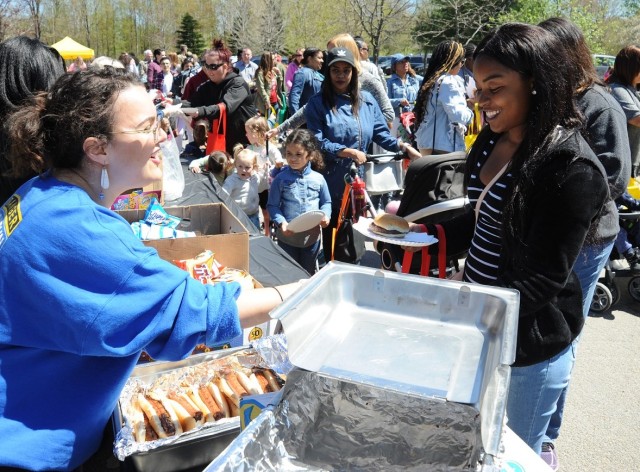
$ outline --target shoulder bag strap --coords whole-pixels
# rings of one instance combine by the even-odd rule
[[[504,165],[487,185],[483,190],[480,195],[475,206],[475,218],[477,223],[478,220],[480,209],[481,204],[484,199],[486,194],[489,190],[499,178],[503,175],[507,168],[510,163],[510,161]],[[478,178],[479,180],[479,173]]]

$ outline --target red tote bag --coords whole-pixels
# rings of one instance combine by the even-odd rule
[[[211,130],[207,137],[207,141],[206,154],[208,155],[215,151],[226,151],[226,139],[227,119],[226,106],[222,101],[219,105],[219,117],[213,121]]]

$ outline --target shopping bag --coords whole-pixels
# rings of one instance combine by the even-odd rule
[[[354,231],[351,218],[344,220],[335,233],[335,237],[333,247],[333,256],[332,260],[353,264],[359,262],[365,254],[365,240],[363,235],[359,231]]]
[[[206,155],[210,155],[213,151],[226,151],[226,141],[227,119],[227,114],[226,105],[222,102],[217,105],[219,105],[219,117],[213,121],[211,130],[208,134],[207,139]]]
[[[164,200],[167,201],[175,200],[181,197],[184,191],[185,185],[183,170],[180,160],[180,154],[175,137],[170,127],[170,131],[167,136],[167,140],[160,143],[160,147],[162,155],[163,174],[162,189]]]
[[[332,230],[332,247],[331,260],[349,263],[356,263],[360,261],[365,252],[365,240],[363,235],[359,232],[353,230],[353,209],[351,203],[351,184],[346,184],[338,217],[337,227]]]
[[[277,118],[276,122],[278,126],[279,125],[283,123],[287,118],[287,110],[288,106],[286,96],[286,94],[282,93],[280,94],[281,104],[281,105],[277,113]]]
[[[480,131],[482,126],[481,121],[481,117],[479,109],[478,103],[475,103],[474,108],[474,115],[465,135],[464,139],[465,143],[465,147],[467,151],[469,150],[475,141]]]
[[[369,195],[377,195],[402,190],[403,188],[404,172],[402,160],[390,160],[392,161],[382,163],[366,162],[364,165],[364,180],[366,184],[366,188]]]
[[[268,113],[267,121],[270,129],[274,128],[277,124],[277,113],[274,107],[270,106]]]

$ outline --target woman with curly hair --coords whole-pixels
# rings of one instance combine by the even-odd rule
[[[242,328],[268,321],[268,312],[296,288],[297,284],[243,291],[237,283],[205,285],[160,256],[136,237],[125,220],[109,208],[124,190],[142,187],[162,177],[160,144],[168,138],[160,127],[154,103],[137,77],[112,68],[62,75],[48,93],[42,92],[9,116],[10,159],[19,169],[43,169],[42,173],[23,184],[0,210],[0,220],[11,221],[9,233],[2,230],[0,248],[0,406],[0,470],[79,471],[101,444],[103,432],[117,404],[121,391],[144,350],[155,359],[178,360],[188,356],[198,343],[220,344],[242,333]],[[41,401],[42,392],[47,392],[46,402]]]
[[[446,40],[436,46],[428,65],[423,82],[419,91],[414,109],[415,115],[415,122],[418,127],[415,134],[417,146],[422,155],[439,154],[465,150],[464,136],[467,126],[473,118],[473,112],[468,107],[466,102],[464,84],[458,73],[465,60],[463,46],[458,42]]]
[[[204,83],[189,97],[189,101],[183,102],[183,106],[197,108],[192,115],[193,118],[203,117],[211,122],[220,116],[220,104],[225,104],[227,116],[226,151],[232,155],[234,145],[240,143],[246,146],[250,144],[246,135],[245,128],[246,121],[258,113],[247,82],[235,71],[230,61],[232,53],[221,39],[213,41],[213,48],[205,53],[205,60],[202,67],[209,81]]]

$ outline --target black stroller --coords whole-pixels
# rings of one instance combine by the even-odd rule
[[[468,201],[464,194],[463,183],[466,155],[463,151],[441,155],[425,156],[412,162],[408,168],[404,181],[404,190],[397,213],[408,221],[422,224],[443,222],[463,212]],[[382,268],[402,272],[403,251],[400,246],[379,242],[375,246],[377,251],[381,256]],[[446,271],[448,275],[459,270],[458,261],[465,254],[459,254],[448,258]],[[419,251],[414,256],[408,273],[419,274],[421,269],[421,255]],[[429,275],[438,275],[438,264],[434,257],[430,264]]]
[[[626,268],[622,262],[623,258],[614,247],[608,262],[602,271],[594,292],[590,307],[590,311],[597,314],[603,313],[608,310],[620,300],[621,296],[619,285],[623,279],[628,279],[627,290],[633,300],[640,302],[640,276],[631,270]],[[640,247],[640,211],[627,211],[621,210],[619,214],[620,226],[627,230],[627,237],[630,243],[636,247]]]

